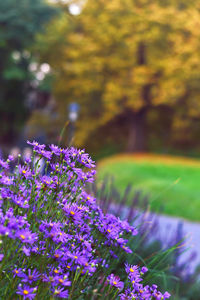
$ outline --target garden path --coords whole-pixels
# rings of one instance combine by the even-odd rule
[[[163,215],[159,215],[154,213],[147,212],[145,217],[147,222],[148,222],[150,227],[152,222],[152,230],[155,225],[154,221],[156,220],[156,230],[153,230],[153,239],[161,240],[164,247],[169,247],[169,245],[173,246],[176,242],[176,236],[179,241],[181,236],[184,238],[183,245],[179,250],[182,252],[179,263],[188,263],[188,271],[193,272],[198,265],[200,265],[200,223],[191,222],[180,218]],[[125,206],[121,211],[121,215],[123,219],[129,214],[130,208]],[[134,225],[136,226],[142,223],[145,219],[141,222],[141,218],[139,217],[134,221]],[[114,212],[118,205],[114,205],[110,207],[110,211]],[[134,216],[138,215],[142,215],[140,211],[137,213],[134,209]]]

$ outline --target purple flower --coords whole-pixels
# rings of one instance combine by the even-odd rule
[[[52,153],[50,151],[38,149],[36,152],[43,157],[50,161],[52,156]]]
[[[0,166],[4,168],[0,175],[0,235],[3,235],[1,249],[9,249],[4,256],[0,253],[0,261],[9,258],[9,265],[13,266],[13,276],[16,283],[20,283],[16,292],[23,299],[46,298],[50,296],[54,298],[68,298],[69,292],[66,288],[70,286],[74,278],[80,279],[83,294],[86,285],[91,285],[90,281],[92,277],[92,282],[99,281],[99,274],[102,274],[102,284],[103,282],[103,270],[109,271],[109,266],[114,258],[121,257],[122,252],[132,253],[127,246],[129,237],[137,233],[136,229],[129,225],[127,221],[123,221],[111,214],[104,214],[97,204],[95,199],[86,193],[83,188],[86,183],[94,179],[95,170],[84,171],[86,167],[91,169],[96,165],[85,151],[73,148],[62,149],[54,145],[49,145],[50,151],[45,150],[45,146],[34,141],[27,143],[32,145],[34,149],[34,157],[18,166],[11,177],[7,171],[9,161],[5,162],[0,159]],[[143,286],[141,277],[148,269],[126,264],[125,269],[127,273],[126,290],[120,295],[120,291],[124,288],[124,284],[119,277],[112,274],[107,277],[107,282],[110,286],[109,291],[111,298],[117,294],[122,299],[155,299],[159,300],[169,298],[169,293],[162,293],[158,291],[156,285],[148,286]],[[8,272],[4,264],[2,272]],[[36,283],[39,288],[31,286]],[[38,167],[42,161],[42,168]],[[43,174],[47,169],[48,174]],[[9,281],[6,285],[8,289]]]
[[[24,197],[18,195],[14,195],[12,198],[12,201],[16,204],[22,208],[27,208],[29,207],[28,200],[27,202],[28,198],[25,199]]]
[[[30,256],[31,252],[31,250],[25,246],[24,247],[23,245],[22,250],[26,256]]]
[[[56,288],[53,293],[54,296],[60,298],[68,298],[68,296],[69,294],[67,290],[64,290],[64,288]]]
[[[52,143],[49,147],[53,153],[54,154],[57,156],[61,156],[59,155],[63,154],[63,152],[67,151],[63,149],[62,149],[57,146],[53,144]]]
[[[34,150],[44,150],[45,149],[45,145],[43,144],[39,144],[38,142],[34,141],[33,142],[27,141],[27,144],[32,145]]]
[[[17,269],[14,269],[13,272],[14,275],[12,276],[17,277],[15,276],[19,277],[22,277],[24,274],[21,268]]]
[[[159,290],[158,292],[157,287],[156,285],[152,285],[151,289],[150,287],[151,295],[157,300],[164,300],[170,298],[171,295],[167,292],[166,291],[163,295]]]
[[[19,174],[23,176],[27,179],[32,179],[32,177],[33,173],[31,169],[30,170],[27,166],[23,166],[19,165],[17,167]]]
[[[8,162],[1,159],[0,160],[0,166],[5,169],[8,170],[9,168],[9,166]]]
[[[30,299],[30,300],[35,298],[37,289],[36,287],[34,288],[32,288],[26,285],[22,286],[18,286],[18,289],[16,293],[23,296],[23,299]]]
[[[145,274],[148,270],[148,268],[144,266],[143,266],[140,271],[141,276],[142,275]]]
[[[124,286],[124,284],[122,281],[121,282],[119,277],[114,275],[115,274],[110,274],[107,278],[108,281],[110,285],[115,287],[119,289],[120,290],[122,290]]]
[[[36,241],[37,241],[38,237],[36,233],[32,233],[31,231],[27,229],[22,229],[24,230],[19,230],[16,234],[16,236],[22,241],[20,242],[32,244]]]
[[[4,177],[0,178],[0,183],[7,186],[11,186],[13,184],[14,178],[15,177],[3,176]]]
[[[31,284],[33,283],[31,282],[37,281],[40,277],[40,275],[38,271],[36,270],[30,271],[32,270],[28,269],[28,274],[23,273],[23,276],[20,276],[22,279],[23,277],[22,282],[27,282]]]
[[[126,273],[132,277],[132,276],[137,277],[135,276],[140,276],[140,271],[139,273],[138,267],[137,265],[133,265],[125,264],[125,267]]]
[[[85,264],[87,261],[86,256],[82,254],[82,253],[78,251],[75,251],[71,253],[69,251],[68,256],[68,257],[72,259],[72,260],[75,264],[84,265],[85,265]]]
[[[63,275],[61,276],[56,276],[54,277],[55,285],[60,284],[62,284],[60,285],[67,287],[65,286],[69,286],[71,285],[71,281],[68,280],[68,276],[63,276]]]
[[[139,300],[139,297],[138,299],[137,294],[133,293],[130,288],[128,288],[124,291],[125,292],[119,295],[120,296],[120,300],[130,300],[137,299]]]
[[[84,208],[81,206],[76,205],[78,204],[71,204],[73,205],[67,204],[66,204],[63,209],[66,214],[66,216],[67,216],[76,223],[80,223],[79,222],[82,218],[82,216],[84,212]]]

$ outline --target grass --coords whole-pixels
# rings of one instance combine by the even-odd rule
[[[118,187],[120,191],[123,191],[129,183],[133,184],[133,190],[142,190],[144,194],[149,194],[150,206],[153,211],[159,212],[162,207],[164,213],[172,216],[176,216],[195,221],[200,221],[200,160],[172,157],[168,156],[146,155],[117,155],[100,161],[98,164],[98,175],[97,179],[100,180],[106,175],[110,175],[114,177],[116,186]],[[130,204],[130,199],[127,199],[127,204]]]

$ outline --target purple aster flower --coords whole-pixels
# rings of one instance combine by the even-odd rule
[[[29,208],[29,205],[27,200],[29,200],[27,197],[26,199],[23,197],[18,195],[14,195],[12,198],[12,201],[16,204],[22,208]]]
[[[30,300],[35,298],[36,294],[35,292],[37,291],[37,287],[33,288],[30,287],[26,285],[22,286],[18,286],[18,289],[16,293],[23,296],[23,299],[30,299]]]
[[[95,162],[93,161],[92,160],[86,152],[85,154],[85,150],[78,150],[76,154],[77,160],[80,163],[84,166],[88,168],[94,168],[95,166]],[[74,155],[74,151],[73,154],[71,155]]]
[[[26,256],[30,256],[31,252],[31,250],[25,246],[24,247],[23,245],[22,250]]]
[[[2,261],[4,256],[4,254],[0,254],[0,261]]]
[[[55,243],[59,243],[60,242],[64,243],[68,241],[68,233],[67,235],[64,231],[58,230],[54,228],[53,227],[49,234],[49,236]]]
[[[13,177],[6,176],[2,176],[4,177],[0,178],[0,183],[4,185],[11,186],[12,185],[14,181],[14,177],[12,176]]]
[[[133,293],[130,288],[128,288],[124,291],[125,292],[119,295],[120,296],[120,300],[130,300],[137,299],[139,300],[139,297],[138,299],[137,294]]]
[[[45,149],[45,145],[43,144],[39,144],[38,142],[34,141],[33,142],[27,141],[27,144],[32,145],[34,150],[44,150]]]
[[[41,149],[37,149],[39,150],[35,150],[38,154],[50,161],[52,156],[52,153],[49,151]]]
[[[14,275],[12,276],[16,277],[16,276],[21,278],[24,274],[21,268],[17,269],[14,269],[13,272]]]
[[[128,247],[123,245],[121,248],[127,253],[132,253],[132,250]]]
[[[5,161],[2,159],[0,159],[0,166],[5,169],[8,170],[9,169],[9,165],[7,161]]]
[[[52,143],[49,147],[53,153],[57,156],[61,156],[59,155],[62,154],[64,150],[65,149],[62,149],[59,147],[53,144]]]
[[[27,229],[21,229],[23,230],[19,230],[16,234],[16,238],[17,237],[22,241],[20,242],[32,244],[36,241],[37,241],[38,237],[39,236],[35,233],[33,233]]]
[[[9,235],[10,234],[10,230],[8,229],[9,228],[2,225],[0,225],[0,235]]]
[[[5,199],[6,198],[10,198],[13,194],[12,190],[11,192],[9,188],[2,187],[1,190],[1,197]]]
[[[133,265],[125,264],[125,267],[126,273],[132,277],[132,276],[137,277],[135,276],[140,276],[139,269],[138,271],[138,267],[137,265]]]
[[[53,293],[54,296],[60,298],[68,298],[68,296],[69,294],[67,290],[64,290],[64,288],[56,288]]]
[[[63,286],[69,286],[71,285],[71,281],[69,281],[68,276],[64,275],[66,276],[61,275],[63,276],[55,276],[54,279],[54,283],[55,285],[60,284]]]
[[[64,251],[62,251],[58,249],[57,251],[56,249],[53,255],[53,258],[58,259],[62,258],[64,254]]]
[[[73,205],[67,204],[66,204],[63,209],[66,214],[66,216],[67,216],[72,219],[75,223],[78,223],[82,218],[82,216],[84,212],[84,210],[82,206],[78,206],[77,204],[71,204]]]
[[[163,299],[163,300],[167,299],[171,297],[171,294],[167,292],[166,292],[162,295]],[[162,299],[162,298],[161,297],[161,299]]]
[[[124,284],[122,281],[121,282],[119,277],[114,275],[115,274],[110,274],[107,278],[108,281],[111,286],[114,286],[120,290],[121,290],[124,288]]]
[[[78,251],[75,251],[71,253],[69,251],[67,255],[67,256],[72,259],[72,260],[75,264],[84,265],[85,265],[85,264],[87,261],[86,256],[84,255],[85,254]]]
[[[152,285],[151,289],[150,287],[151,295],[157,300],[164,300],[170,298],[171,295],[167,292],[166,291],[163,295],[159,290],[158,292],[157,287],[156,285]]]
[[[141,276],[142,275],[145,274],[148,270],[148,268],[144,266],[143,266],[140,271]]]
[[[28,274],[23,273],[23,276],[20,276],[22,279],[23,277],[22,282],[27,282],[31,284],[35,281],[37,281],[40,277],[40,273],[36,270],[30,271],[32,270],[28,269]]]
[[[27,179],[31,179],[32,177],[32,171],[26,166],[19,165],[17,166],[18,172],[19,174],[23,176]]]

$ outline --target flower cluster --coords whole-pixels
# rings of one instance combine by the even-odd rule
[[[0,160],[0,263],[0,299],[15,299],[17,294],[22,299],[55,299],[59,298],[80,299],[97,299],[102,296],[108,299],[166,299],[170,297],[168,293],[161,294],[155,285],[151,287],[142,285],[141,275],[148,271],[144,266],[140,271],[137,266],[125,266],[128,279],[125,285],[117,276],[108,273],[111,262],[121,253],[132,253],[131,249],[127,245],[129,237],[137,234],[137,230],[126,222],[110,214],[105,215],[97,205],[95,199],[84,191],[84,187],[87,183],[93,181],[95,173],[94,169],[95,164],[85,151],[72,148],[63,149],[51,144],[48,149],[34,141],[27,143],[33,146],[33,157],[18,165],[11,174],[9,167],[12,157],[6,161]],[[45,174],[41,174],[38,167],[41,159],[45,160]]]

